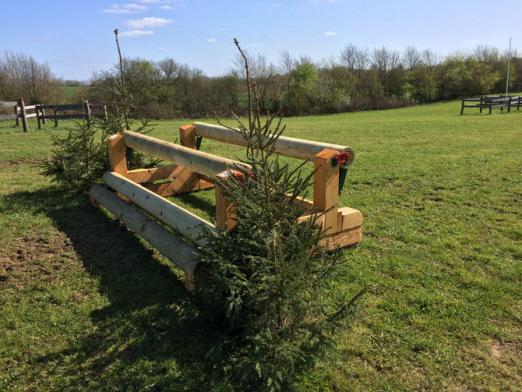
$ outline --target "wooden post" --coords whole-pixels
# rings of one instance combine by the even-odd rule
[[[106,122],[108,119],[108,115],[107,106],[105,105],[103,105],[103,117]]]
[[[489,115],[491,115],[492,111],[493,100],[491,98],[489,101]]]
[[[42,125],[41,123],[42,119],[41,118],[39,105],[35,105],[35,109],[37,122],[38,129],[40,130],[42,129]]]
[[[16,115],[15,122],[15,126],[18,127],[19,127],[20,123],[19,118],[18,102],[16,105],[15,103],[14,109],[15,117]]]
[[[42,123],[45,125],[47,122],[45,117],[46,115],[45,109],[43,107],[41,110],[42,117],[43,115],[42,119]]]
[[[87,122],[90,122],[91,120],[91,115],[92,113],[91,108],[88,101],[86,99],[84,102],[84,115]]]
[[[222,187],[218,183],[215,186],[216,220],[216,227],[220,229],[225,229],[232,230],[237,224],[237,218],[235,212],[234,206],[224,195]],[[228,180],[231,175],[237,174],[241,175],[241,173],[237,171],[231,170],[225,170],[216,176],[219,180],[223,182]]]
[[[27,132],[29,128],[26,110],[25,108],[25,104],[23,98],[20,98],[19,103],[22,120],[23,131],[26,132]]]
[[[54,117],[55,127],[58,127],[58,115],[56,106],[54,106],[53,109],[54,113]]]
[[[122,133],[118,133],[107,138],[106,142],[108,147],[108,153],[111,172],[112,171],[125,176],[127,175],[126,148],[124,142]]]
[[[223,194],[222,188],[218,184],[215,187],[215,194],[216,216],[216,227],[220,229],[226,229],[231,230],[236,226],[237,222],[234,212],[234,208],[233,204],[228,201]]]
[[[326,234],[336,233],[337,228],[337,218],[338,212],[336,207],[339,200],[339,167],[334,159],[338,156],[338,152],[330,149],[325,149],[314,156],[314,170],[313,197],[314,209],[325,213],[325,228]]]
[[[462,99],[461,104],[461,108],[460,115],[463,115],[465,102],[465,99]]]
[[[481,95],[480,100],[480,104],[479,102],[480,107],[479,109],[479,113],[482,113],[483,111],[483,98]]]
[[[196,136],[195,127],[192,125],[184,125],[179,128],[180,138],[180,144],[186,147],[192,148],[195,149],[196,147]]]

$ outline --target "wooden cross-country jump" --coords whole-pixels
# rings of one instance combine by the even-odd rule
[[[104,207],[184,271],[186,288],[192,291],[195,287],[195,272],[198,262],[198,255],[194,248],[205,246],[201,234],[203,230],[233,230],[236,223],[233,206],[226,199],[216,181],[236,172],[248,173],[252,168],[244,163],[197,150],[197,139],[205,138],[236,145],[245,146],[246,142],[239,131],[221,126],[197,122],[180,127],[180,144],[172,143],[131,131],[124,131],[108,138],[107,143],[111,170],[104,175],[103,180],[109,188],[95,184],[90,191],[91,201]],[[314,219],[325,228],[325,234],[322,244],[328,251],[356,244],[362,240],[362,214],[358,210],[347,207],[338,207],[342,170],[353,162],[354,152],[350,147],[281,136],[276,140],[275,149],[278,154],[314,162],[313,200],[301,199],[297,201],[306,205],[306,212],[299,221]],[[215,224],[211,223],[170,201],[165,197],[212,188],[215,192]],[[157,168],[128,170],[126,160],[126,148],[130,148],[172,163]]]

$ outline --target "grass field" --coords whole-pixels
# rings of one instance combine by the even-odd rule
[[[286,119],[287,135],[351,145],[356,151],[356,162],[349,171],[348,188],[342,195],[342,204],[360,209],[365,216],[365,238],[358,247],[344,251],[347,263],[335,287],[353,293],[367,284],[372,288],[361,302],[355,322],[338,333],[339,353],[330,355],[297,383],[297,391],[475,390],[522,391],[522,113],[458,116],[460,102],[452,102],[394,110]],[[38,162],[51,153],[50,132],[64,133],[63,129],[23,133],[4,122],[0,124],[0,390],[230,390],[229,385],[204,357],[210,333],[187,312],[191,305],[176,270],[138,239],[82,198],[67,196],[39,174]],[[181,202],[207,216],[212,210],[212,193],[184,197]],[[159,122],[153,135],[174,141],[180,121]],[[235,157],[238,149],[204,141],[202,149]]]

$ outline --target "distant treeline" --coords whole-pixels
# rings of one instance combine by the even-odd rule
[[[264,109],[272,111],[282,108],[286,115],[316,114],[387,108],[504,91],[508,56],[493,47],[480,45],[470,54],[456,54],[441,58],[429,50],[422,51],[410,46],[403,53],[383,47],[370,50],[349,44],[337,58],[317,63],[308,57],[292,58],[288,52],[282,54],[279,64],[270,63],[264,56],[252,56],[250,60],[252,73],[261,92]],[[202,117],[229,114],[231,110],[240,114],[246,111],[246,92],[242,61],[237,59],[228,73],[219,77],[209,77],[200,70],[168,58],[158,62],[136,58],[124,60],[125,85],[133,111],[138,115],[156,118],[181,117]],[[52,92],[65,83],[51,77],[49,66],[37,64],[32,58],[22,55],[7,54],[0,62],[0,99],[13,100],[22,95],[30,102],[52,102],[61,94]],[[119,76],[119,67],[94,74],[89,88],[81,91],[91,102],[116,103],[114,84]],[[511,88],[520,88],[522,79],[522,59],[514,51],[511,55]],[[21,64],[25,65],[21,73],[13,72]],[[68,80],[67,86],[81,85]]]

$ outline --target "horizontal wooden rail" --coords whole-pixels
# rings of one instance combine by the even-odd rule
[[[309,140],[280,136],[275,145],[275,149],[277,153],[295,158],[307,160],[313,160],[316,154],[325,149],[329,149],[337,151],[347,153],[348,157],[348,163],[353,162],[354,156],[354,151],[349,147],[335,144],[319,142]],[[199,122],[195,122],[194,125],[196,135],[219,141],[241,146],[246,146],[246,141],[238,130],[216,125]]]
[[[54,105],[50,104],[47,104],[43,105],[37,105],[42,109],[55,109],[58,111],[83,110],[85,105],[81,104],[60,104]]]
[[[40,118],[43,119],[59,120],[76,119],[82,119],[86,118],[86,114],[82,113],[78,113],[76,114],[56,114],[58,115],[51,114],[41,115]]]
[[[204,246],[205,244],[200,238],[203,231],[206,230],[214,231],[216,229],[214,225],[181,207],[171,202],[157,194],[145,188],[123,176],[114,172],[106,172],[103,177],[105,183],[118,192],[162,222],[169,226],[173,229],[199,245]]]
[[[187,168],[197,173],[202,174],[210,178],[215,178],[216,175],[226,170],[237,170],[248,173],[251,169],[250,165],[241,162],[207,153],[173,143],[168,142],[135,132],[129,131],[124,131],[123,136],[124,144],[129,147],[153,156],[171,161],[176,164]]]
[[[89,193],[94,202],[101,205],[126,224],[128,228],[135,232],[147,241],[163,255],[184,271],[186,275],[188,284],[193,278],[194,271],[198,263],[198,258],[193,247],[192,247],[180,238],[166,229],[135,207],[123,201],[112,192],[100,185],[93,185]]]

